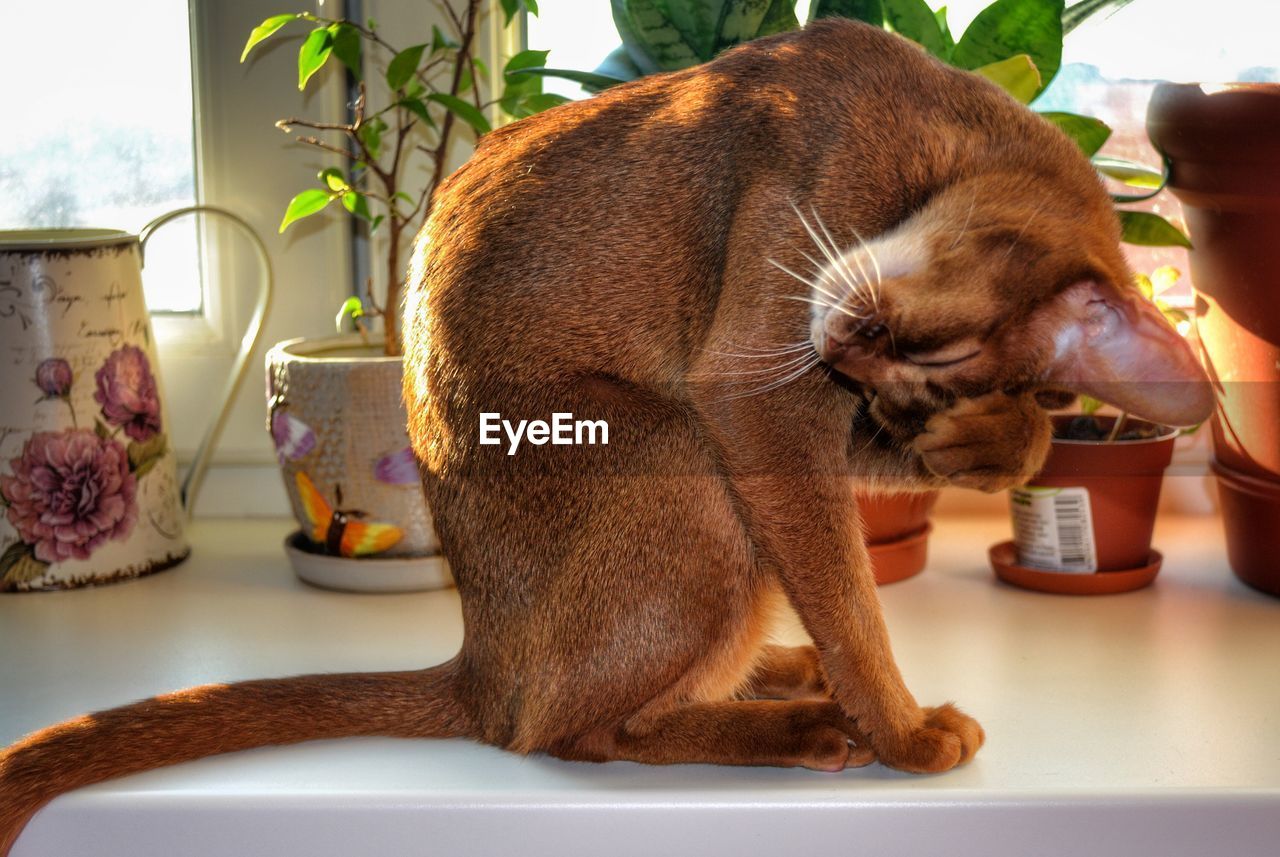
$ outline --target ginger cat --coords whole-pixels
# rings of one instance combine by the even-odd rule
[[[310,676],[196,688],[88,716],[32,734],[0,754],[0,856],[39,807],[63,791],[124,774],[236,749],[347,735],[465,736],[520,752],[582,760],[801,766],[830,771],[876,761],[908,771],[939,772],[969,760],[984,741],[980,725],[953,706],[921,707],[904,685],[893,660],[858,519],[854,487],[964,485],[992,491],[1022,482],[1042,465],[1050,428],[1041,406],[1084,391],[1157,422],[1187,425],[1208,417],[1212,393],[1191,351],[1132,287],[1110,201],[1089,164],[1065,136],[980,78],[936,63],[907,41],[856,23],[827,20],[730,51],[700,68],[643,79],[494,131],[439,192],[412,265],[406,321],[406,395],[428,500],[461,594],[466,632],[462,651],[448,663],[417,672]],[[608,446],[523,445],[517,454],[479,443],[480,412],[544,421],[559,411],[610,425]],[[785,599],[803,620],[815,646],[791,650],[766,643],[771,613]]]

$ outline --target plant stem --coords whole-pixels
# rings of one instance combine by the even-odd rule
[[[1113,426],[1106,439],[1106,442],[1114,442],[1119,436],[1127,420],[1128,416],[1127,412],[1121,412],[1114,422]]]
[[[424,203],[419,227],[429,218],[431,207],[430,200],[442,180],[455,117],[451,110],[443,117],[438,145],[435,149],[434,162],[431,179],[420,201]],[[458,50],[458,59],[454,67],[450,94],[456,96],[459,88],[463,69],[468,61],[475,32],[475,24],[481,0],[468,0],[465,21]],[[447,7],[457,21],[451,5]]]

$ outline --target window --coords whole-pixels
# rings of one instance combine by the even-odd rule
[[[6,6],[4,20],[10,37],[0,55],[0,90],[11,116],[0,139],[0,221],[4,228],[44,225],[92,225],[137,230],[155,215],[196,201],[229,208],[249,220],[268,245],[277,278],[276,298],[254,364],[276,340],[331,332],[334,308],[351,291],[346,221],[324,217],[283,237],[276,232],[285,203],[322,168],[338,165],[315,155],[301,156],[272,125],[279,118],[302,113],[333,122],[344,115],[345,81],[335,73],[313,83],[304,97],[296,89],[296,56],[301,34],[240,64],[238,60],[248,32],[267,17],[298,7],[278,0],[140,0],[124,4],[91,3],[87,0],[35,0]],[[188,462],[217,403],[255,300],[256,262],[250,247],[234,230],[185,218],[165,227],[148,246],[145,280],[159,352],[171,437],[181,461]],[[264,425],[264,399],[260,372],[250,371],[232,410],[200,500],[201,514],[284,514],[288,508]]]
[[[84,0],[16,4],[5,11],[7,31],[27,35],[8,39],[0,58],[0,103],[22,106],[22,118],[0,137],[0,228],[111,227],[135,232],[156,215],[196,202],[189,25],[186,5],[168,0],[137,0],[128,4],[105,4]],[[200,312],[203,300],[195,223],[188,222],[166,229],[149,248],[145,295],[152,311]],[[56,32],[56,51],[49,43],[32,35]],[[38,80],[39,97],[31,97],[33,82]]]

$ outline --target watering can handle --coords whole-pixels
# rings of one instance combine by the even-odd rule
[[[156,229],[177,218],[193,214],[211,214],[225,218],[241,230],[254,246],[258,257],[260,272],[260,286],[254,310],[242,338],[218,406],[198,445],[190,467],[181,484],[181,498],[185,514],[190,517],[217,441],[225,425],[232,401],[243,380],[249,361],[258,342],[273,293],[273,273],[265,244],[250,224],[239,216],[223,208],[206,205],[195,205],[174,210],[159,216],[145,225],[139,234],[142,263],[145,267],[145,245]]]

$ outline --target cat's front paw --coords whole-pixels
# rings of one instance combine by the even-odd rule
[[[877,746],[879,760],[889,767],[913,773],[939,773],[968,762],[984,743],[985,734],[978,722],[949,703],[938,707],[924,709],[925,718],[923,726],[904,738],[893,742],[888,746]]]
[[[1050,420],[1031,395],[1012,396],[1002,393],[993,393],[980,397],[960,400],[949,409],[935,414],[927,421],[924,432],[914,439],[913,446],[928,470],[951,484],[993,492],[1024,483],[1039,471],[1049,451],[1051,432]]]

